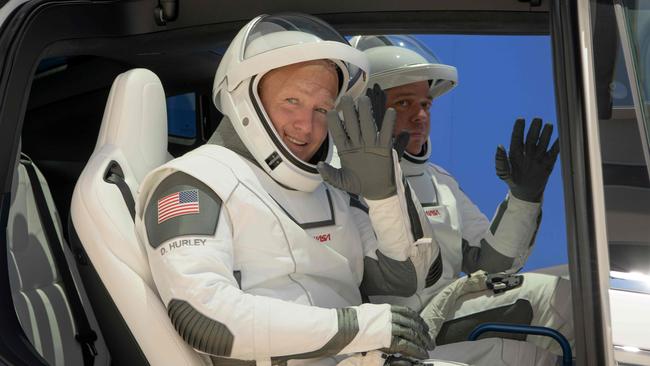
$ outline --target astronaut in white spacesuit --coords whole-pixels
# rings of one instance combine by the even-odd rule
[[[421,207],[404,184],[393,144],[394,111],[388,110],[379,132],[372,117],[370,98],[362,97],[357,111],[352,101],[366,89],[367,60],[363,53],[351,47],[333,28],[316,18],[296,14],[257,17],[241,29],[224,55],[216,73],[213,90],[214,103],[225,117],[210,142],[152,171],[142,182],[137,201],[136,229],[140,242],[147,248],[151,271],[161,298],[177,331],[193,348],[222,365],[287,364],[334,365],[349,354],[377,350],[425,359],[432,345],[425,324],[416,312],[406,307],[384,304],[362,304],[360,286],[367,295],[395,294],[409,296],[440,279],[440,252]],[[333,138],[337,139],[342,166],[339,171],[327,164],[332,155]],[[344,191],[362,196],[370,209],[366,212],[357,199]],[[332,109],[340,101],[344,120]]]
[[[496,153],[496,173],[507,184],[510,191],[490,222],[462,191],[454,177],[442,168],[429,162],[432,147],[429,138],[431,101],[450,90],[458,83],[456,67],[441,64],[427,48],[412,37],[401,35],[378,36],[358,36],[351,39],[351,44],[366,53],[370,64],[369,95],[374,95],[376,117],[381,117],[381,104],[397,111],[396,134],[407,130],[411,135],[401,163],[403,174],[424,208],[442,252],[442,278],[434,285],[426,288],[409,297],[395,296],[372,297],[373,302],[386,302],[405,305],[422,312],[438,345],[463,341],[476,325],[485,322],[499,322],[546,326],[559,330],[573,343],[573,328],[569,281],[552,276],[528,273],[522,276],[495,276],[499,281],[487,281],[495,289],[488,289],[485,274],[471,285],[463,285],[467,280],[448,286],[464,272],[469,274],[477,271],[514,273],[520,270],[530,254],[541,218],[541,202],[544,189],[559,152],[558,140],[549,148],[553,125],[547,124],[542,128],[541,119],[534,119],[524,142],[524,119],[517,120],[514,126],[509,153],[500,145]],[[549,339],[530,336],[529,341],[559,353],[558,345]],[[475,285],[482,280],[482,286]]]

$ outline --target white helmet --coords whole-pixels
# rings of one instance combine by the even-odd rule
[[[458,82],[457,68],[449,65],[441,64],[438,58],[425,46],[412,36],[404,35],[372,35],[368,36],[355,36],[349,42],[356,48],[363,51],[368,57],[370,65],[370,75],[368,85],[378,84],[384,90],[403,85],[421,81],[429,81],[429,95],[433,98],[439,97],[454,88]],[[428,138],[419,155],[414,155],[405,150],[404,158],[415,163],[426,163],[431,155],[431,142]]]
[[[442,95],[455,87],[458,81],[457,69],[453,66],[441,64],[436,56],[416,39],[407,35],[373,35],[369,36],[355,36],[349,41],[354,47],[365,52],[369,59],[370,67],[369,87],[378,84],[383,90],[403,85],[426,80],[430,82],[430,97],[435,98]]]
[[[355,98],[365,91],[367,82],[368,62],[364,53],[354,48],[335,30],[322,20],[303,14],[260,15],[243,27],[228,47],[217,70],[213,87],[213,100],[217,108],[232,121],[234,128],[244,144],[262,168],[276,181],[291,188],[307,192],[313,191],[322,181],[315,164],[302,161],[289,150],[277,133],[266,112],[258,94],[258,83],[266,72],[281,67],[310,60],[329,59],[337,65],[339,77],[339,92],[336,102],[342,95],[349,95]],[[321,160],[329,162],[332,155],[332,139],[328,137],[319,151]]]

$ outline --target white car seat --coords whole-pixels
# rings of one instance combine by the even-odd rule
[[[48,364],[55,366],[81,366],[85,364],[108,365],[110,361],[107,349],[83,288],[70,251],[63,236],[63,228],[48,185],[42,173],[30,159],[24,156],[14,169],[7,229],[7,246],[8,268],[12,298],[18,319],[29,341]]]
[[[113,83],[105,110],[96,146],[75,187],[71,205],[71,239],[77,235],[81,245],[77,249],[78,261],[90,261],[79,269],[85,273],[84,279],[113,360],[113,364],[190,365],[205,364],[197,353],[183,341],[171,324],[165,307],[159,298],[150,271],[145,249],[140,246],[135,235],[133,216],[133,197],[137,192],[139,184],[148,172],[168,160],[166,102],[162,85],[156,74],[144,69],[134,69],[119,75]]]

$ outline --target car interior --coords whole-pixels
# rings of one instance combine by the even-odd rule
[[[312,13],[333,24],[343,34],[401,33],[474,34],[550,34],[549,3],[515,1],[489,2],[497,9],[478,8],[469,1],[441,1],[432,11],[426,1],[415,1],[410,12],[401,11],[398,5],[387,1],[372,2],[373,11],[369,11],[370,1],[329,8],[325,5],[297,5],[285,0],[269,6],[246,0],[234,10],[231,3],[212,4],[202,0],[168,9],[157,1],[108,2],[83,2],[43,6],[24,22],[33,21],[32,34],[21,35],[36,62],[19,66],[31,81],[24,94],[25,104],[20,135],[21,149],[11,167],[13,174],[7,236],[7,257],[13,304],[22,330],[43,364],[58,365],[123,365],[173,364],[200,365],[205,362],[175,331],[156,292],[144,249],[139,246],[134,230],[134,197],[146,172],[207,142],[222,118],[210,99],[215,70],[231,38],[243,24],[257,14],[291,10]],[[650,215],[650,185],[635,116],[629,105],[616,105],[601,112],[600,125],[611,266],[613,270],[629,271],[645,267],[650,261],[650,229],[646,224]],[[189,122],[180,130],[168,132],[168,108],[180,99],[192,105]],[[609,81],[626,79],[624,66],[620,60],[602,67],[609,70]],[[43,35],[62,22],[79,22],[75,25],[62,25],[48,37]],[[562,268],[558,274],[568,275],[568,269]]]

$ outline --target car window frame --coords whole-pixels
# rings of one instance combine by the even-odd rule
[[[576,356],[580,364],[614,364],[608,292],[609,264],[605,219],[601,155],[600,155],[595,91],[593,53],[591,43],[592,36],[589,0],[568,1],[554,0],[551,6],[551,17],[557,103],[563,179],[565,187],[565,200],[570,273],[573,305]]]
[[[588,152],[584,149],[594,139],[584,130],[589,126],[585,117],[583,80],[579,31],[578,23],[584,27],[584,15],[588,8],[587,0],[580,0],[579,4],[560,0],[553,0],[543,3],[550,11],[550,31],[553,44],[558,122],[561,134],[568,137],[560,140],[563,157],[562,168],[567,214],[567,241],[569,245],[570,274],[578,285],[571,285],[574,292],[574,311],[576,322],[578,356],[583,356],[586,364],[601,364],[609,359],[607,348],[612,346],[607,341],[607,318],[603,316],[603,309],[607,307],[607,301],[600,292],[601,286],[600,266],[592,267],[594,256],[599,264],[603,258],[596,245],[595,252],[590,244],[600,242],[603,228],[595,228],[600,219],[587,215],[596,206],[596,211],[600,210],[600,198],[592,194],[600,183],[594,161],[585,161],[586,156],[593,157],[593,151]],[[56,6],[71,6],[76,3],[52,2],[43,0],[24,3],[6,25],[2,25],[3,32],[0,36],[0,51],[7,50],[0,63],[3,67],[0,76],[0,99],[3,103],[0,114],[0,181],[3,185],[1,225],[5,229],[9,198],[8,194],[11,181],[10,164],[16,157],[31,79],[41,54],[47,49],[49,43],[37,37],[26,40],[26,31],[37,16]],[[443,25],[426,26],[421,22],[411,27],[396,23],[377,25],[374,31],[394,32],[398,30],[413,32],[429,31],[452,32]],[[345,15],[324,14],[323,19],[328,20],[345,33],[368,33],[368,22],[365,29],[347,19]],[[49,36],[64,39],[74,33],[72,29],[62,27]],[[102,4],[82,1],[75,4],[93,6],[96,11]],[[606,334],[592,342],[586,334]],[[17,62],[16,53],[20,50],[22,58],[32,62]],[[596,346],[606,349],[587,358]],[[130,30],[135,33],[144,31],[145,25]],[[435,13],[451,19],[461,19],[444,13]],[[444,5],[436,4],[438,11]],[[535,11],[532,5],[524,5],[531,9]],[[94,35],[98,37],[102,33],[97,31]],[[3,282],[0,287],[7,289]],[[115,28],[116,35],[121,31]],[[10,88],[14,94],[9,96]],[[483,33],[489,28],[482,28]],[[17,355],[20,351],[12,351]]]

